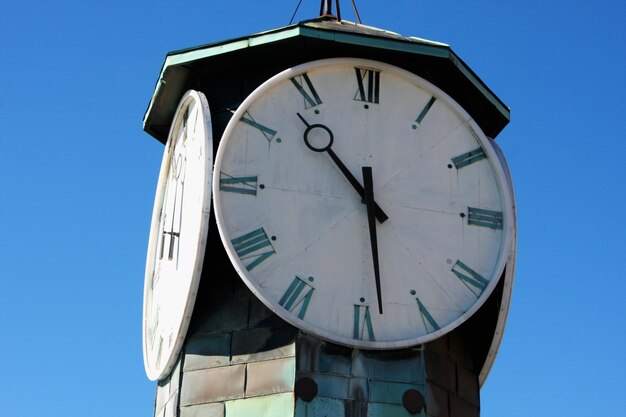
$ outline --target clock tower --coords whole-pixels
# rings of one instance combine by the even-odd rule
[[[144,295],[144,355],[148,377],[157,381],[155,417],[186,416],[290,416],[479,416],[479,390],[495,359],[508,312],[515,260],[515,207],[509,171],[495,138],[509,121],[509,110],[447,45],[340,20],[325,1],[319,18],[245,37],[168,53],[144,119],[144,130],[166,145],[151,227]]]

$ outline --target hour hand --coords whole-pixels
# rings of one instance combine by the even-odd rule
[[[363,187],[332,149],[332,145],[334,141],[334,136],[331,130],[327,126],[320,124],[309,124],[301,114],[297,112],[297,115],[303,123],[307,126],[303,134],[303,139],[307,147],[313,151],[318,152],[327,152],[330,157],[359,195],[365,203],[365,193]],[[389,218],[374,200],[374,207],[375,217],[381,224]],[[327,135],[326,141],[316,140],[315,145],[310,135],[315,129],[318,129],[317,136]]]

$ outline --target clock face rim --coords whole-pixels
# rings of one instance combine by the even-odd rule
[[[163,154],[152,214],[144,281],[143,313],[142,326],[142,342],[144,366],[147,375],[150,380],[160,380],[166,377],[173,369],[184,342],[191,318],[201,277],[208,234],[212,190],[210,185],[212,177],[213,143],[210,110],[207,99],[201,91],[189,90],[181,98],[174,115]],[[175,317],[178,327],[175,336],[175,340],[169,352],[164,352],[167,357],[163,356],[159,367],[151,361],[148,346],[148,322],[151,316],[151,307],[153,302],[151,284],[156,255],[156,247],[160,230],[160,214],[167,187],[171,155],[174,150],[171,141],[178,138],[185,112],[194,102],[200,113],[197,117],[197,123],[203,127],[203,132],[198,134],[203,157],[199,158],[204,166],[202,189],[190,191],[200,193],[201,213],[189,213],[189,215],[200,216],[197,245],[191,277],[187,278],[186,298],[181,317]]]
[[[315,68],[334,65],[352,65],[362,67],[379,69],[404,78],[443,102],[466,123],[485,152],[492,168],[501,198],[503,214],[503,225],[499,259],[488,284],[476,302],[460,316],[440,329],[412,339],[385,341],[374,341],[341,337],[308,323],[283,309],[277,301],[264,294],[254,279],[248,277],[246,267],[236,253],[225,225],[221,201],[219,175],[214,175],[212,184],[213,190],[214,212],[221,240],[235,269],[248,288],[269,308],[287,322],[306,332],[331,342],[351,347],[367,349],[397,349],[420,345],[438,338],[450,332],[467,320],[484,304],[501,278],[508,259],[515,227],[514,222],[512,194],[503,167],[489,140],[469,114],[454,100],[447,94],[436,86],[413,73],[393,65],[374,60],[357,58],[330,58],[307,62],[285,70],[273,76],[256,88],[239,106],[231,118],[222,135],[215,160],[214,172],[220,172],[224,153],[237,123],[252,104],[275,86]]]

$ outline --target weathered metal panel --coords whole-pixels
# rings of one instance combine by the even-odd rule
[[[180,407],[180,417],[225,417],[225,407],[223,403],[213,403],[211,404],[205,404],[192,406]]]
[[[450,398],[450,417],[479,417],[480,411],[478,407],[455,396],[451,395]]]
[[[341,417],[345,416],[345,409],[343,401],[329,398],[317,397],[310,402],[306,402],[298,399],[296,402],[296,411],[294,417],[334,417],[336,416]]]
[[[294,342],[295,332],[292,327],[284,326],[270,328],[268,327],[257,328],[233,333],[232,346],[232,363],[244,363],[295,356],[295,344]]]
[[[246,397],[265,395],[286,392],[292,392],[294,388],[295,372],[295,358],[285,358],[258,362],[247,364],[247,380],[245,393]]]
[[[279,394],[228,401],[225,403],[226,417],[294,417],[294,397],[292,393],[285,393]]]
[[[462,399],[476,406],[480,406],[479,389],[479,384],[477,375],[473,372],[460,366],[457,366],[457,395]]]
[[[230,359],[231,333],[223,333],[214,335],[197,335],[188,339],[185,348],[184,372],[195,370],[224,366],[230,364]]]
[[[203,320],[195,330],[195,334],[207,333],[205,334],[241,330],[246,328],[248,323],[248,307],[249,303],[247,299],[242,299],[234,298],[232,299],[224,299],[218,304],[205,316]]]
[[[339,376],[316,374],[311,376],[318,385],[318,396],[323,397],[341,399],[349,399],[349,378]]]
[[[426,398],[427,412],[429,417],[451,417],[449,410],[449,393],[444,389],[430,383],[426,385]]]
[[[420,384],[424,384],[424,370],[421,358],[421,352],[416,350],[404,350],[402,351],[394,351],[390,353],[382,352],[378,352],[356,351],[354,357],[352,365],[352,375],[360,377],[383,380]]]
[[[403,406],[399,405],[384,404],[374,403],[370,403],[368,407],[367,417],[425,417],[426,415],[425,410],[417,414],[412,414],[407,411]]]
[[[405,392],[410,389],[422,390],[423,386],[414,384],[394,383],[396,382],[378,381],[373,380],[369,382],[370,395],[368,399],[372,402],[394,404],[402,404],[402,399]]]
[[[199,370],[185,373],[181,390],[181,405],[183,406],[207,403],[239,398],[244,398],[245,378],[245,365],[232,365],[223,367]]]

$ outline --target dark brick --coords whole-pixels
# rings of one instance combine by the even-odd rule
[[[430,382],[434,383],[451,392],[456,392],[456,368],[455,364],[449,356],[445,353],[441,353],[427,347],[424,353],[426,373],[426,377]]]
[[[458,396],[450,395],[450,415],[453,417],[479,417],[480,413],[479,407],[471,404],[457,397]]]
[[[426,412],[429,417],[457,417],[450,414],[449,407],[449,393],[445,390],[435,385],[427,383],[426,388]]]
[[[472,371],[457,365],[457,396],[479,408],[480,405],[479,384],[477,375]]]
[[[464,339],[462,332],[454,331],[449,334],[449,341],[448,348],[450,357],[458,364],[468,369],[474,369],[472,357],[469,350],[468,341]]]

